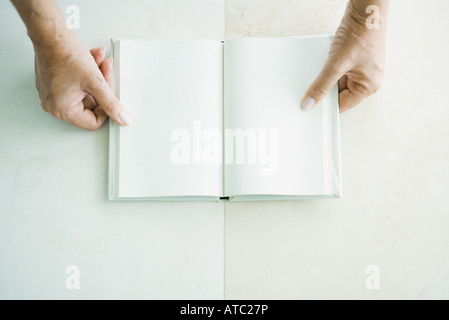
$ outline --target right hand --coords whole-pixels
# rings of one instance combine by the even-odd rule
[[[377,0],[382,2],[354,0],[349,2],[345,14],[332,42],[328,58],[321,72],[311,85],[303,97],[302,104],[303,109],[310,110],[327,95],[338,81],[339,99],[340,113],[348,110],[359,104],[365,98],[373,94],[380,89],[384,74],[386,23],[388,8],[388,0]],[[368,30],[366,23],[367,16],[366,11],[367,4],[377,3],[381,9],[381,17],[379,21],[379,29]]]
[[[101,127],[108,117],[122,126],[130,125],[132,121],[131,116],[111,90],[110,85],[112,74],[112,59],[104,60],[105,48],[95,48],[90,51],[73,35],[54,43],[52,46],[35,46],[35,62],[36,84],[40,99],[42,108],[57,118],[68,122],[80,128],[90,130],[96,130]]]

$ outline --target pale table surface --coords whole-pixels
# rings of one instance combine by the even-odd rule
[[[389,17],[387,64],[387,72],[382,89],[355,109],[341,115],[341,129],[343,184],[343,200],[230,204],[226,206],[226,298],[321,298],[394,299],[449,298],[449,58],[449,2],[444,0],[418,1],[392,0]],[[280,36],[331,33],[335,32],[345,9],[346,0],[320,1],[294,0],[227,0],[227,37],[246,36]],[[364,273],[370,265],[379,269],[379,289],[368,290],[364,283],[372,273]]]
[[[224,203],[114,203],[107,200],[108,126],[104,126],[97,132],[81,131],[42,112],[34,85],[33,50],[21,21],[9,1],[0,1],[0,100],[2,115],[0,119],[0,298],[129,298],[222,299],[224,295],[223,258],[224,238],[223,221]],[[57,1],[63,11],[70,5],[77,4],[80,10],[80,29],[75,31],[88,47],[108,46],[111,38],[180,37],[193,37],[222,39],[224,32],[224,3],[220,1],[176,1],[85,0],[81,1]],[[70,265],[78,266],[80,271],[80,290],[67,290],[65,283],[67,276],[66,267]]]
[[[17,15],[10,4],[4,0],[0,5],[0,102],[2,114],[0,118],[0,298],[264,298],[359,298],[363,299],[416,298],[449,298],[449,125],[449,61],[446,56],[449,49],[449,4],[446,0],[418,1],[394,0],[391,4],[388,38],[387,72],[382,90],[355,109],[341,116],[343,180],[344,199],[333,200],[239,203],[113,203],[106,201],[107,171],[107,127],[95,133],[80,131],[41,112],[34,84],[32,47]],[[81,8],[81,29],[76,32],[89,47],[107,45],[110,37],[186,37],[222,39],[225,35],[224,4],[223,0],[115,1],[59,1],[61,9],[75,3]],[[245,36],[283,36],[334,33],[344,11],[346,0],[227,0],[226,5],[226,38]],[[65,267],[78,264],[81,274],[81,290],[67,290]],[[365,286],[368,266],[378,267],[380,288],[371,290]]]

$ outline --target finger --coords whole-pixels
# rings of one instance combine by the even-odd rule
[[[344,112],[356,106],[369,95],[365,87],[352,80],[348,78],[347,80],[347,88],[343,90],[339,93],[339,104],[340,112]]]
[[[301,102],[302,110],[310,110],[327,95],[340,78],[342,77],[345,72],[339,67],[337,67],[335,62],[328,60],[318,76],[311,85],[306,92]]]
[[[106,47],[97,47],[99,48],[94,48],[90,50],[91,53],[97,65],[100,66],[104,59],[106,51]]]
[[[94,113],[97,119],[97,123],[99,118],[101,122],[102,120],[103,122],[103,123],[108,119],[108,115],[106,113],[102,108],[98,106],[98,107],[93,110]]]
[[[99,108],[97,108],[93,111],[85,108],[81,101],[80,104],[73,107],[67,112],[64,115],[63,120],[64,120],[80,128],[94,131],[101,127],[107,119],[107,115]]]
[[[102,62],[99,67],[101,72],[102,72],[104,78],[108,84],[110,86],[111,86],[112,76],[112,58],[103,61]],[[87,94],[83,101],[85,108],[87,108],[91,110],[95,109],[98,105],[97,101],[93,98],[93,96],[89,94],[88,96]]]
[[[112,78],[112,74],[113,62],[112,58],[110,58],[105,60],[104,60],[100,66],[100,70],[102,73],[105,80],[109,86],[109,87],[111,86]]]
[[[132,119],[130,114],[124,107],[117,98],[109,87],[107,82],[103,79],[97,78],[92,81],[86,89],[86,91],[94,97],[94,98],[110,118],[118,124],[124,126],[131,125]]]

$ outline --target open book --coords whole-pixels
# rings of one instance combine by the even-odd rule
[[[300,106],[301,98],[325,63],[333,36],[323,36],[276,38],[248,38],[223,41],[205,40],[113,40],[114,74],[114,91],[133,116],[133,126],[120,127],[110,120],[109,197],[113,200],[132,200],[201,201],[226,199],[235,200],[297,199],[341,196],[338,96],[337,86],[311,111],[303,111]]]

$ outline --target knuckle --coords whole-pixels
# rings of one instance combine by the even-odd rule
[[[55,117],[61,120],[66,121],[66,119],[64,111],[60,109],[55,109],[53,110],[52,110],[51,114]]]
[[[96,124],[91,126],[88,128],[87,129],[87,130],[92,131],[97,131],[101,126],[101,124],[97,123]]]
[[[329,65],[328,68],[329,73],[335,75],[341,75],[345,73],[349,68],[349,66],[347,63],[343,62],[336,62]]]
[[[49,112],[49,111],[44,101],[42,99],[40,104],[43,111],[48,112]]]
[[[340,56],[337,54],[330,53],[327,61],[325,67],[328,72],[334,74],[342,74],[347,71],[350,67],[351,59],[345,56]]]
[[[110,99],[112,100],[109,100],[104,104],[101,105],[101,108],[108,114],[114,113],[116,105],[116,100],[114,99]]]
[[[100,88],[104,83],[104,79],[101,73],[97,74],[96,72],[94,75],[88,75],[89,80],[88,83],[88,87],[90,90],[94,90]]]
[[[381,73],[375,74],[375,75],[371,77],[369,83],[368,82],[368,87],[370,94],[373,94],[380,90],[383,80],[383,72]]]
[[[50,112],[53,116],[61,120],[66,121],[67,117],[66,113],[67,113],[62,103],[58,101],[54,101],[56,102],[51,103]]]
[[[322,88],[320,85],[315,82],[311,84],[313,85],[311,86],[314,91],[320,95],[322,95],[323,96],[328,94],[329,90],[327,89]]]
[[[63,111],[57,108],[55,108],[51,110],[50,113],[52,115],[56,118],[62,120],[64,120],[64,116]]]

